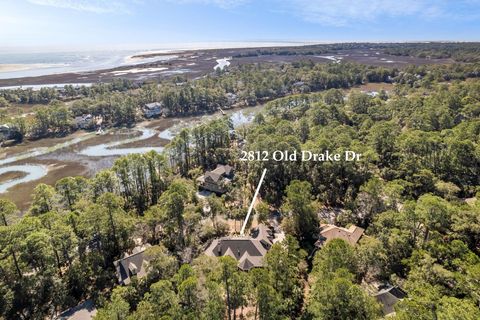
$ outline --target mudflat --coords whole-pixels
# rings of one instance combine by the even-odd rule
[[[89,156],[79,153],[87,147],[113,143],[140,136],[142,134],[137,128],[146,128],[155,130],[156,134],[149,138],[119,145],[115,148],[164,147],[171,141],[158,137],[159,133],[170,128],[179,123],[185,126],[193,125],[202,119],[203,115],[178,118],[162,118],[138,123],[135,128],[110,128],[105,134],[99,135],[81,130],[64,137],[56,138],[46,138],[34,141],[26,141],[21,144],[2,149],[0,160],[14,157],[36,150],[46,148],[53,149],[44,153],[19,160],[11,161],[8,165],[43,165],[47,166],[48,173],[42,178],[18,184],[10,188],[0,195],[13,201],[21,211],[27,210],[31,202],[31,196],[35,187],[40,183],[54,185],[60,179],[70,176],[78,176],[91,177],[101,170],[110,168],[119,156]],[[24,177],[27,173],[13,171],[0,175],[0,183],[10,180]],[[84,139],[76,143],[60,148],[55,147],[73,140]]]
[[[17,171],[11,171],[1,174],[0,175],[0,183],[2,183],[10,180],[23,178],[24,176],[25,178],[26,174],[25,172]]]
[[[108,82],[117,78],[127,79],[139,82],[150,80],[163,80],[179,75],[192,79],[204,76],[214,71],[218,59],[228,58],[232,66],[255,63],[288,63],[306,60],[311,60],[317,63],[329,63],[343,61],[360,63],[368,65],[401,68],[409,65],[442,64],[454,63],[453,59],[434,59],[405,56],[397,56],[386,54],[379,50],[374,48],[339,50],[327,50],[321,54],[314,54],[300,48],[298,54],[280,54],[285,48],[276,47],[266,48],[237,48],[193,50],[163,53],[154,53],[142,54],[131,57],[138,61],[149,58],[149,62],[106,69],[78,72],[63,73],[31,77],[0,79],[0,87],[7,86],[38,85],[76,83],[74,84]],[[267,54],[265,50],[276,52],[276,54]],[[159,61],[151,60],[158,56]]]

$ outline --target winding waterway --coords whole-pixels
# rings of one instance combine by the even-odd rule
[[[16,165],[1,167],[0,170],[0,175],[11,172],[22,172],[26,174],[26,175],[20,178],[11,179],[4,182],[0,184],[0,193],[4,193],[10,188],[18,184],[40,179],[45,176],[48,172],[47,166],[42,165],[25,164],[27,165]]]
[[[21,153],[17,155],[0,160],[0,166],[1,166],[22,160],[31,158],[56,151],[57,150],[65,148],[69,146],[73,145],[91,138],[95,136],[92,132],[87,135],[69,140],[65,142],[57,144],[51,147],[44,147],[34,148],[27,152]]]
[[[144,128],[134,128],[142,133],[140,136],[119,141],[103,144],[96,145],[88,147],[79,152],[80,154],[92,157],[109,156],[119,156],[136,153],[145,153],[153,150],[158,152],[162,152],[164,148],[162,147],[145,147],[123,148],[115,148],[125,144],[147,139],[152,137],[156,135],[157,131],[152,129]]]
[[[131,138],[127,138],[117,141],[92,145],[79,150],[75,150],[76,154],[94,159],[102,157],[118,157],[124,155],[138,153],[145,153],[152,150],[159,152],[163,151],[164,147],[145,146],[137,147],[120,147],[123,145],[148,139],[154,137],[160,138],[166,140],[172,140],[183,128],[196,126],[203,122],[222,117],[223,116],[219,114],[195,117],[185,121],[181,121],[160,132],[154,129],[143,127],[137,127],[132,129],[132,133],[136,131],[141,135]],[[94,133],[89,133],[80,137],[74,138],[65,142],[58,143],[50,147],[40,147],[34,148],[29,151],[17,154],[0,160],[0,175],[12,172],[23,172],[25,175],[19,178],[15,178],[0,182],[0,194],[4,193],[16,185],[41,179],[49,173],[48,166],[41,164],[13,164],[18,161],[32,159],[58,151],[62,150],[88,140],[96,136]],[[227,111],[234,128],[250,123],[253,119],[255,114],[262,106],[234,111],[232,110]]]

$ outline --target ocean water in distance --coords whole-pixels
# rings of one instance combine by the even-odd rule
[[[164,56],[160,56],[145,58],[133,58],[131,57],[139,54],[158,53],[168,53],[174,51],[198,49],[233,48],[262,47],[299,45],[312,44],[304,42],[286,42],[227,42],[172,44],[154,45],[159,49],[114,50],[70,51],[58,52],[29,52],[25,50],[18,53],[5,51],[0,45],[0,79],[31,77],[62,73],[74,72],[75,73],[92,71],[123,66],[127,66],[175,58],[174,54]]]
[[[0,53],[0,79],[16,78],[38,76],[71,72],[85,72],[103,69],[107,69],[127,65],[132,65],[172,58],[171,56],[137,59],[131,57],[138,51],[129,51],[121,50],[119,51],[103,51],[81,52],[57,52],[35,53]]]

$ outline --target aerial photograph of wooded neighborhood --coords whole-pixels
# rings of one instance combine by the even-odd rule
[[[480,0],[357,0],[4,0],[0,2],[0,320],[30,319],[95,320],[479,320],[480,312]]]

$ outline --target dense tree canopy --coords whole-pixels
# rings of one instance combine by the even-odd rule
[[[20,219],[18,209],[8,200],[0,199],[0,319],[37,319],[54,316],[86,299],[92,299],[98,308],[96,319],[240,319],[244,316],[257,319],[380,319],[381,307],[372,296],[370,284],[387,282],[402,287],[408,296],[395,306],[397,319],[479,319],[480,296],[480,119],[480,80],[462,80],[475,76],[475,64],[411,67],[399,71],[347,63],[321,65],[307,62],[277,65],[247,65],[178,86],[171,83],[136,85],[124,82],[71,90],[72,97],[79,89],[84,97],[68,107],[54,100],[56,92],[1,92],[5,100],[29,103],[30,94],[44,103],[25,130],[41,135],[68,133],[72,116],[85,113],[102,114],[109,125],[134,125],[136,105],[160,99],[174,115],[212,111],[225,104],[225,93],[236,92],[247,105],[271,100],[249,126],[235,132],[227,118],[186,129],[177,135],[163,153],[134,154],[119,158],[111,168],[97,173],[92,178],[70,177],[59,180],[54,186],[39,184],[33,192],[31,208]],[[255,211],[258,221],[268,222],[275,215],[286,239],[273,245],[264,258],[264,267],[242,272],[233,257],[212,258],[201,254],[212,240],[232,232],[231,223],[243,218],[263,168],[267,173]],[[337,153],[352,151],[362,155],[358,161],[239,161],[241,151],[310,151]],[[113,262],[140,242],[153,245],[144,253],[150,259],[147,276],[133,279],[129,285],[118,287]],[[202,199],[196,196],[197,176],[219,164],[231,164],[236,172],[224,196]],[[314,246],[323,222],[346,227],[354,223],[366,231],[355,247],[340,239],[330,241],[320,249]],[[395,82],[388,91],[371,94],[357,90],[343,90],[364,82]],[[446,46],[452,56],[460,55],[453,46]],[[294,92],[298,81],[303,82],[302,89]]]

